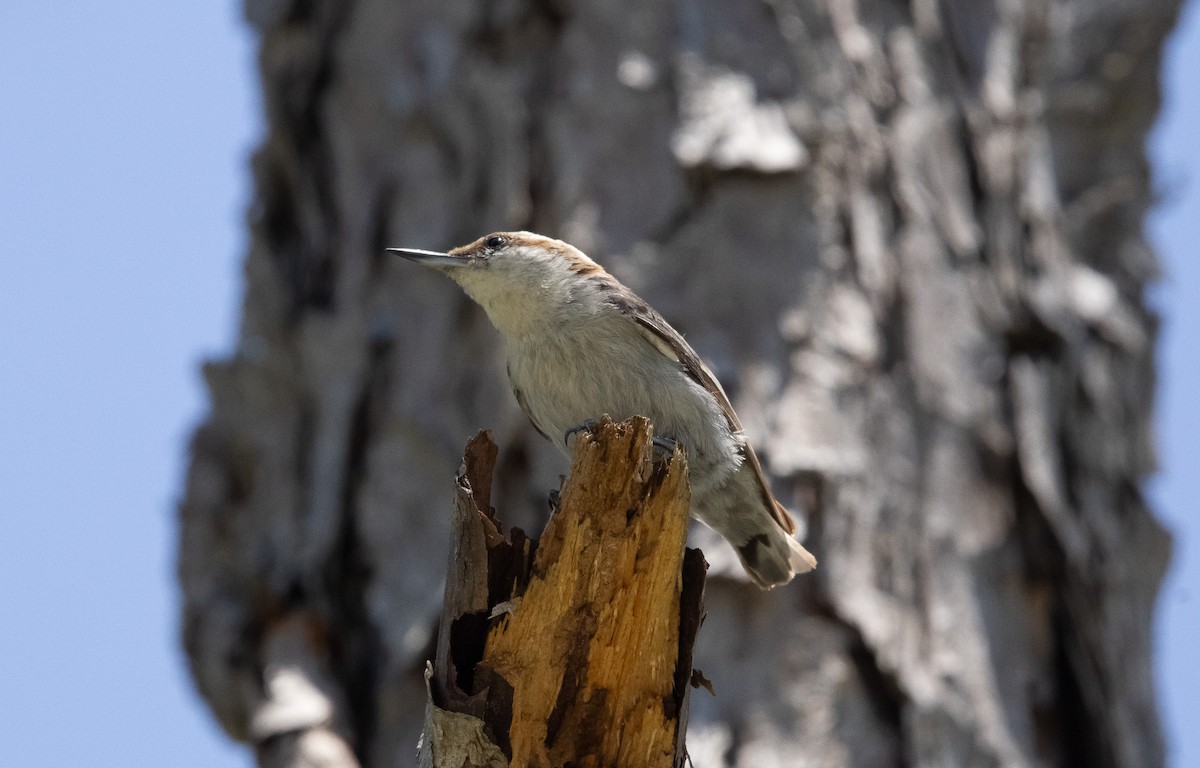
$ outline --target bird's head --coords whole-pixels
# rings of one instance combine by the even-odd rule
[[[539,325],[562,321],[564,313],[587,310],[592,296],[599,292],[591,289],[599,282],[611,280],[603,268],[576,248],[564,242],[533,233],[521,231],[493,233],[447,252],[402,248],[387,249],[410,260],[439,270],[457,282],[469,296],[483,307],[494,325],[507,336],[535,330]]]

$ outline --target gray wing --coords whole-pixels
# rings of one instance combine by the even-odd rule
[[[710,370],[678,332],[653,308],[626,288],[618,284],[607,300],[625,316],[635,323],[646,340],[664,355],[680,364],[684,372],[713,396],[721,408],[731,429],[742,436],[743,428],[725,392]],[[759,460],[748,442],[742,438],[740,448],[745,462],[749,465],[758,484],[764,504],[781,527],[790,535],[795,533],[796,525],[788,511],[773,497]]]

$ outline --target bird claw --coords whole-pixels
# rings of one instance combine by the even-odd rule
[[[655,463],[662,463],[669,462],[673,456],[677,448],[681,448],[682,444],[678,441],[670,438],[655,435],[652,439],[652,461]]]
[[[581,431],[591,431],[597,424],[596,420],[588,418],[581,424],[566,430],[563,437],[565,445],[570,449],[572,444],[571,438]]]

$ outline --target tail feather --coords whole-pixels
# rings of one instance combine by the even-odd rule
[[[765,589],[786,584],[797,574],[814,570],[817,560],[794,538],[797,526],[789,512],[765,490],[753,468],[743,464],[725,483],[715,488],[709,488],[693,497],[693,514],[732,544],[747,574],[754,583]]]
[[[793,574],[805,573],[815,569],[817,562],[816,558],[793,537],[788,536],[787,541],[789,548],[789,553],[788,562]]]
[[[761,588],[768,589],[786,584],[797,574],[813,570],[817,563],[815,557],[790,535],[778,528],[769,534],[761,533],[754,536],[744,543],[735,547],[743,567],[752,580]]]

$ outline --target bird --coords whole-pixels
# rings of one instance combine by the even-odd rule
[[[641,415],[649,419],[657,436],[682,444],[687,458],[692,495],[691,515],[721,535],[733,546],[749,578],[762,589],[774,588],[816,567],[816,558],[796,540],[796,521],[772,493],[761,465],[723,388],[690,345],[657,311],[580,250],[563,241],[525,231],[495,232],[447,252],[391,247],[387,251],[442,272],[458,284],[484,311],[506,343],[508,375],[516,400],[537,431],[570,458],[573,432],[605,414],[619,420]]]

